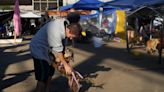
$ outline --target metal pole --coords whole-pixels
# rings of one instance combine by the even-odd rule
[[[34,13],[34,0],[32,0],[32,4],[33,10],[32,10]]]
[[[63,6],[64,6],[68,5],[67,1],[68,2],[67,0],[62,0],[63,2]]]
[[[41,12],[41,0],[40,0],[39,5],[40,3],[40,14]]]
[[[164,25],[164,21],[162,21],[162,26],[160,28],[160,41],[159,54],[159,64],[163,63],[162,62],[162,51],[163,39],[163,33]],[[161,17],[164,19],[164,16]]]
[[[127,51],[130,52],[129,43],[128,35],[127,28],[128,24],[127,21],[127,17],[128,17],[125,11],[125,17],[126,15],[125,20],[125,24],[127,25],[125,25],[126,37],[126,41]]]
[[[59,12],[59,0],[57,0],[57,9]]]
[[[49,8],[49,4],[48,1],[50,0],[47,0],[46,4],[47,2],[46,12]]]
[[[102,21],[103,11],[103,7],[100,7],[99,10],[99,20],[98,18],[99,22],[99,33],[100,35],[100,31],[102,28]]]

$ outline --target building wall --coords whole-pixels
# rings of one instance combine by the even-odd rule
[[[71,4],[73,4],[78,1],[80,0],[63,0],[63,6]]]
[[[14,5],[15,4],[15,0],[0,0],[0,5]],[[19,4],[22,5],[31,5],[32,4],[32,0],[19,0]]]
[[[19,5],[20,10],[24,12],[29,11],[35,11],[39,12],[37,11],[44,12],[46,10],[56,10],[57,8],[58,7],[63,5],[63,0],[19,0],[19,3],[20,7]],[[15,0],[0,0],[0,10],[3,10],[12,9],[13,5],[15,4]]]
[[[80,0],[20,0],[19,0],[20,8],[20,9],[24,11],[29,10],[30,10],[34,11],[32,10],[36,11],[34,10],[39,11],[43,11],[48,10],[57,9],[57,7],[66,5],[75,3],[76,2]],[[0,0],[1,1],[0,4],[1,5],[14,5],[15,4],[15,0],[4,0]],[[59,3],[57,2],[59,1]]]
[[[62,0],[33,0],[32,5],[33,3],[34,10],[44,11],[47,10],[57,9],[58,7],[62,5]]]

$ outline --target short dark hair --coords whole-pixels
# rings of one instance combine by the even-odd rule
[[[66,27],[69,29],[70,29],[71,33],[75,34],[78,38],[81,34],[82,30],[82,29],[81,25],[78,23],[72,23]]]
[[[71,23],[78,23],[80,19],[80,15],[79,14],[75,12],[72,12],[67,15],[67,20]]]

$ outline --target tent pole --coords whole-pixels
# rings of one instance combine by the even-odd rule
[[[15,30],[14,33],[14,44],[16,45],[17,44],[16,40],[17,38]]]
[[[100,7],[99,10],[99,35],[100,33],[100,32],[102,28],[102,21],[103,11],[103,7]]]
[[[163,39],[163,34],[164,24],[164,20],[162,23],[162,27],[160,27],[160,45],[162,46],[159,46],[159,64],[163,63],[162,62],[162,51]],[[161,17],[164,19],[164,16]]]
[[[127,51],[130,52],[129,43],[128,35],[127,28],[128,25],[127,20],[127,16],[128,18],[127,13],[124,14],[126,14],[125,21],[125,25],[126,37],[126,41]]]

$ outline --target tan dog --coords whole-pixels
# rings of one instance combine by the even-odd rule
[[[160,42],[159,39],[153,39],[155,38],[148,40],[146,44],[146,49],[147,53],[152,54],[153,54],[158,51],[157,46]]]
[[[68,78],[68,83],[72,92],[79,92],[81,86],[79,82],[83,79],[83,76],[78,72],[74,70],[73,71],[71,75],[66,74],[66,73],[65,69],[63,65],[60,61],[60,60],[56,55],[53,61],[56,61],[54,62],[53,63],[53,67],[63,75]],[[74,60],[74,54],[72,50],[68,48],[66,48],[64,53],[64,57],[67,63],[75,61]]]

